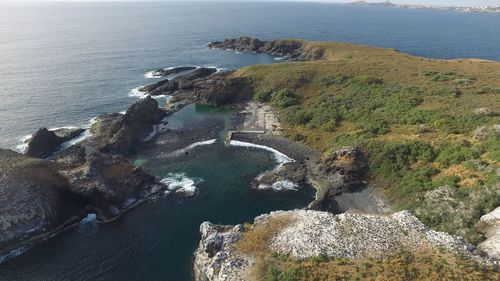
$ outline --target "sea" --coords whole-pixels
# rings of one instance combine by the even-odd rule
[[[0,148],[19,150],[24,139],[41,127],[55,128],[71,126],[86,127],[92,118],[100,114],[123,111],[138,99],[135,88],[156,81],[147,74],[156,69],[179,66],[212,66],[221,69],[237,69],[248,65],[278,63],[273,57],[260,54],[243,54],[230,51],[207,49],[207,42],[246,35],[266,40],[278,38],[302,38],[311,40],[338,41],[392,48],[418,56],[441,59],[468,58],[500,60],[500,15],[494,14],[345,5],[321,3],[281,2],[181,2],[48,2],[42,3],[0,2]],[[249,222],[257,215],[275,210],[301,208],[311,201],[314,193],[310,186],[305,186],[299,191],[254,191],[249,188],[253,178],[280,163],[274,152],[253,147],[228,146],[215,142],[193,147],[187,156],[162,161],[153,157],[141,159],[137,164],[156,176],[189,188],[195,186],[198,192],[192,199],[179,199],[173,196],[140,206],[114,222],[107,224],[98,223],[92,216],[62,233],[30,249],[21,249],[8,260],[0,258],[0,280],[170,280],[175,281],[192,280],[191,268],[193,253],[199,241],[198,226],[203,221],[226,224]],[[178,113],[179,124],[190,124],[183,119],[208,118],[221,112],[193,105]]]

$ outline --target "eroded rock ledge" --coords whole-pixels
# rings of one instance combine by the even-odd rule
[[[482,258],[476,255],[474,246],[457,237],[430,229],[423,224],[414,216],[406,211],[399,212],[389,215],[376,215],[353,213],[347,213],[336,215],[330,213],[317,211],[296,210],[294,211],[276,211],[255,218],[251,231],[256,228],[272,226],[276,221],[287,221],[286,225],[271,238],[268,244],[269,251],[292,257],[297,260],[301,260],[322,255],[333,258],[342,258],[353,259],[364,257],[381,258],[391,252],[403,249],[413,251],[421,250],[426,247],[442,249],[469,258],[485,262]],[[245,233],[241,226],[219,226],[206,222],[200,226],[201,241],[195,254],[194,269],[196,281],[248,280],[248,274],[255,265],[255,257],[248,253],[241,253],[237,247],[237,242]]]
[[[208,47],[212,48],[233,50],[235,51],[242,52],[265,53],[274,56],[279,57],[284,60],[303,61],[323,59],[324,52],[320,49],[309,50],[306,46],[304,40],[290,39],[280,39],[269,41],[262,41],[255,38],[245,36],[239,38],[231,39],[227,39],[224,41],[209,42]]]

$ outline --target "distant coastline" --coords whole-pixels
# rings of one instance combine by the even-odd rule
[[[446,10],[462,12],[483,13],[500,13],[500,6],[470,6],[448,5],[429,5],[407,4],[396,4],[388,1],[384,2],[376,2],[357,1],[353,2],[347,3],[347,5],[361,6],[379,6],[399,8],[414,9]]]

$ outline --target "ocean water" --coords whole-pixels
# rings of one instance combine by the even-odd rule
[[[143,77],[147,72],[160,68],[185,65],[212,66],[231,69],[253,64],[276,62],[268,55],[242,54],[205,48],[209,41],[248,35],[268,40],[276,38],[291,37],[319,40],[334,40],[395,48],[412,54],[433,58],[450,58],[467,57],[500,60],[500,16],[492,14],[472,14],[442,11],[411,10],[376,7],[358,7],[313,3],[232,3],[202,2],[152,3],[52,3],[38,4],[0,3],[0,148],[15,148],[21,138],[41,127],[86,126],[91,118],[102,113],[122,111],[138,99],[130,95],[130,90],[156,80]],[[273,210],[304,207],[312,198],[312,191],[309,186],[298,192],[252,191],[249,187],[253,178],[278,164],[270,151],[255,148],[229,147],[217,143],[193,147],[189,153],[176,158],[158,159],[152,155],[138,156],[136,163],[158,177],[177,181],[185,186],[195,186],[199,192],[194,198],[183,200],[172,197],[141,206],[112,223],[104,225],[94,222],[92,218],[27,251],[24,255],[0,264],[0,280],[190,280],[191,257],[198,242],[198,226],[204,219],[217,223],[232,224],[252,220],[256,215]],[[212,112],[204,107],[190,106],[172,117],[171,126],[180,126],[203,119]]]
[[[210,41],[247,35],[268,39],[291,37],[319,40],[333,40],[389,47],[420,56],[435,58],[471,57],[500,60],[500,16],[495,14],[465,13],[441,11],[399,9],[379,7],[355,7],[342,5],[313,3],[219,3],[215,2],[193,3],[183,1],[176,3],[48,3],[39,4],[0,3],[0,147],[14,148],[22,137],[43,126],[54,127],[73,125],[86,125],[93,116],[101,113],[122,111],[136,99],[128,96],[130,90],[149,82],[142,76],[148,71],[163,67],[183,65],[211,65],[224,68],[238,68],[245,65],[272,62],[269,57],[206,49],[205,44]]]

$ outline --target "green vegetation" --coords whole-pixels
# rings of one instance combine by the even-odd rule
[[[323,59],[318,61],[298,62],[253,66],[242,69],[234,75],[250,78],[256,91],[255,100],[268,101],[277,110],[286,134],[292,139],[303,142],[321,152],[326,153],[347,145],[358,146],[366,152],[370,163],[370,181],[382,188],[398,209],[408,209],[433,228],[461,235],[475,244],[484,239],[474,226],[480,216],[491,210],[500,203],[499,178],[497,171],[500,167],[500,137],[495,125],[500,123],[500,75],[500,63],[475,60],[443,61],[414,57],[394,50],[338,43],[306,42],[305,49],[321,50]],[[433,212],[444,204],[441,200],[431,204],[433,192],[444,187],[451,188],[453,205],[440,212]],[[475,133],[481,128],[482,134]]]

